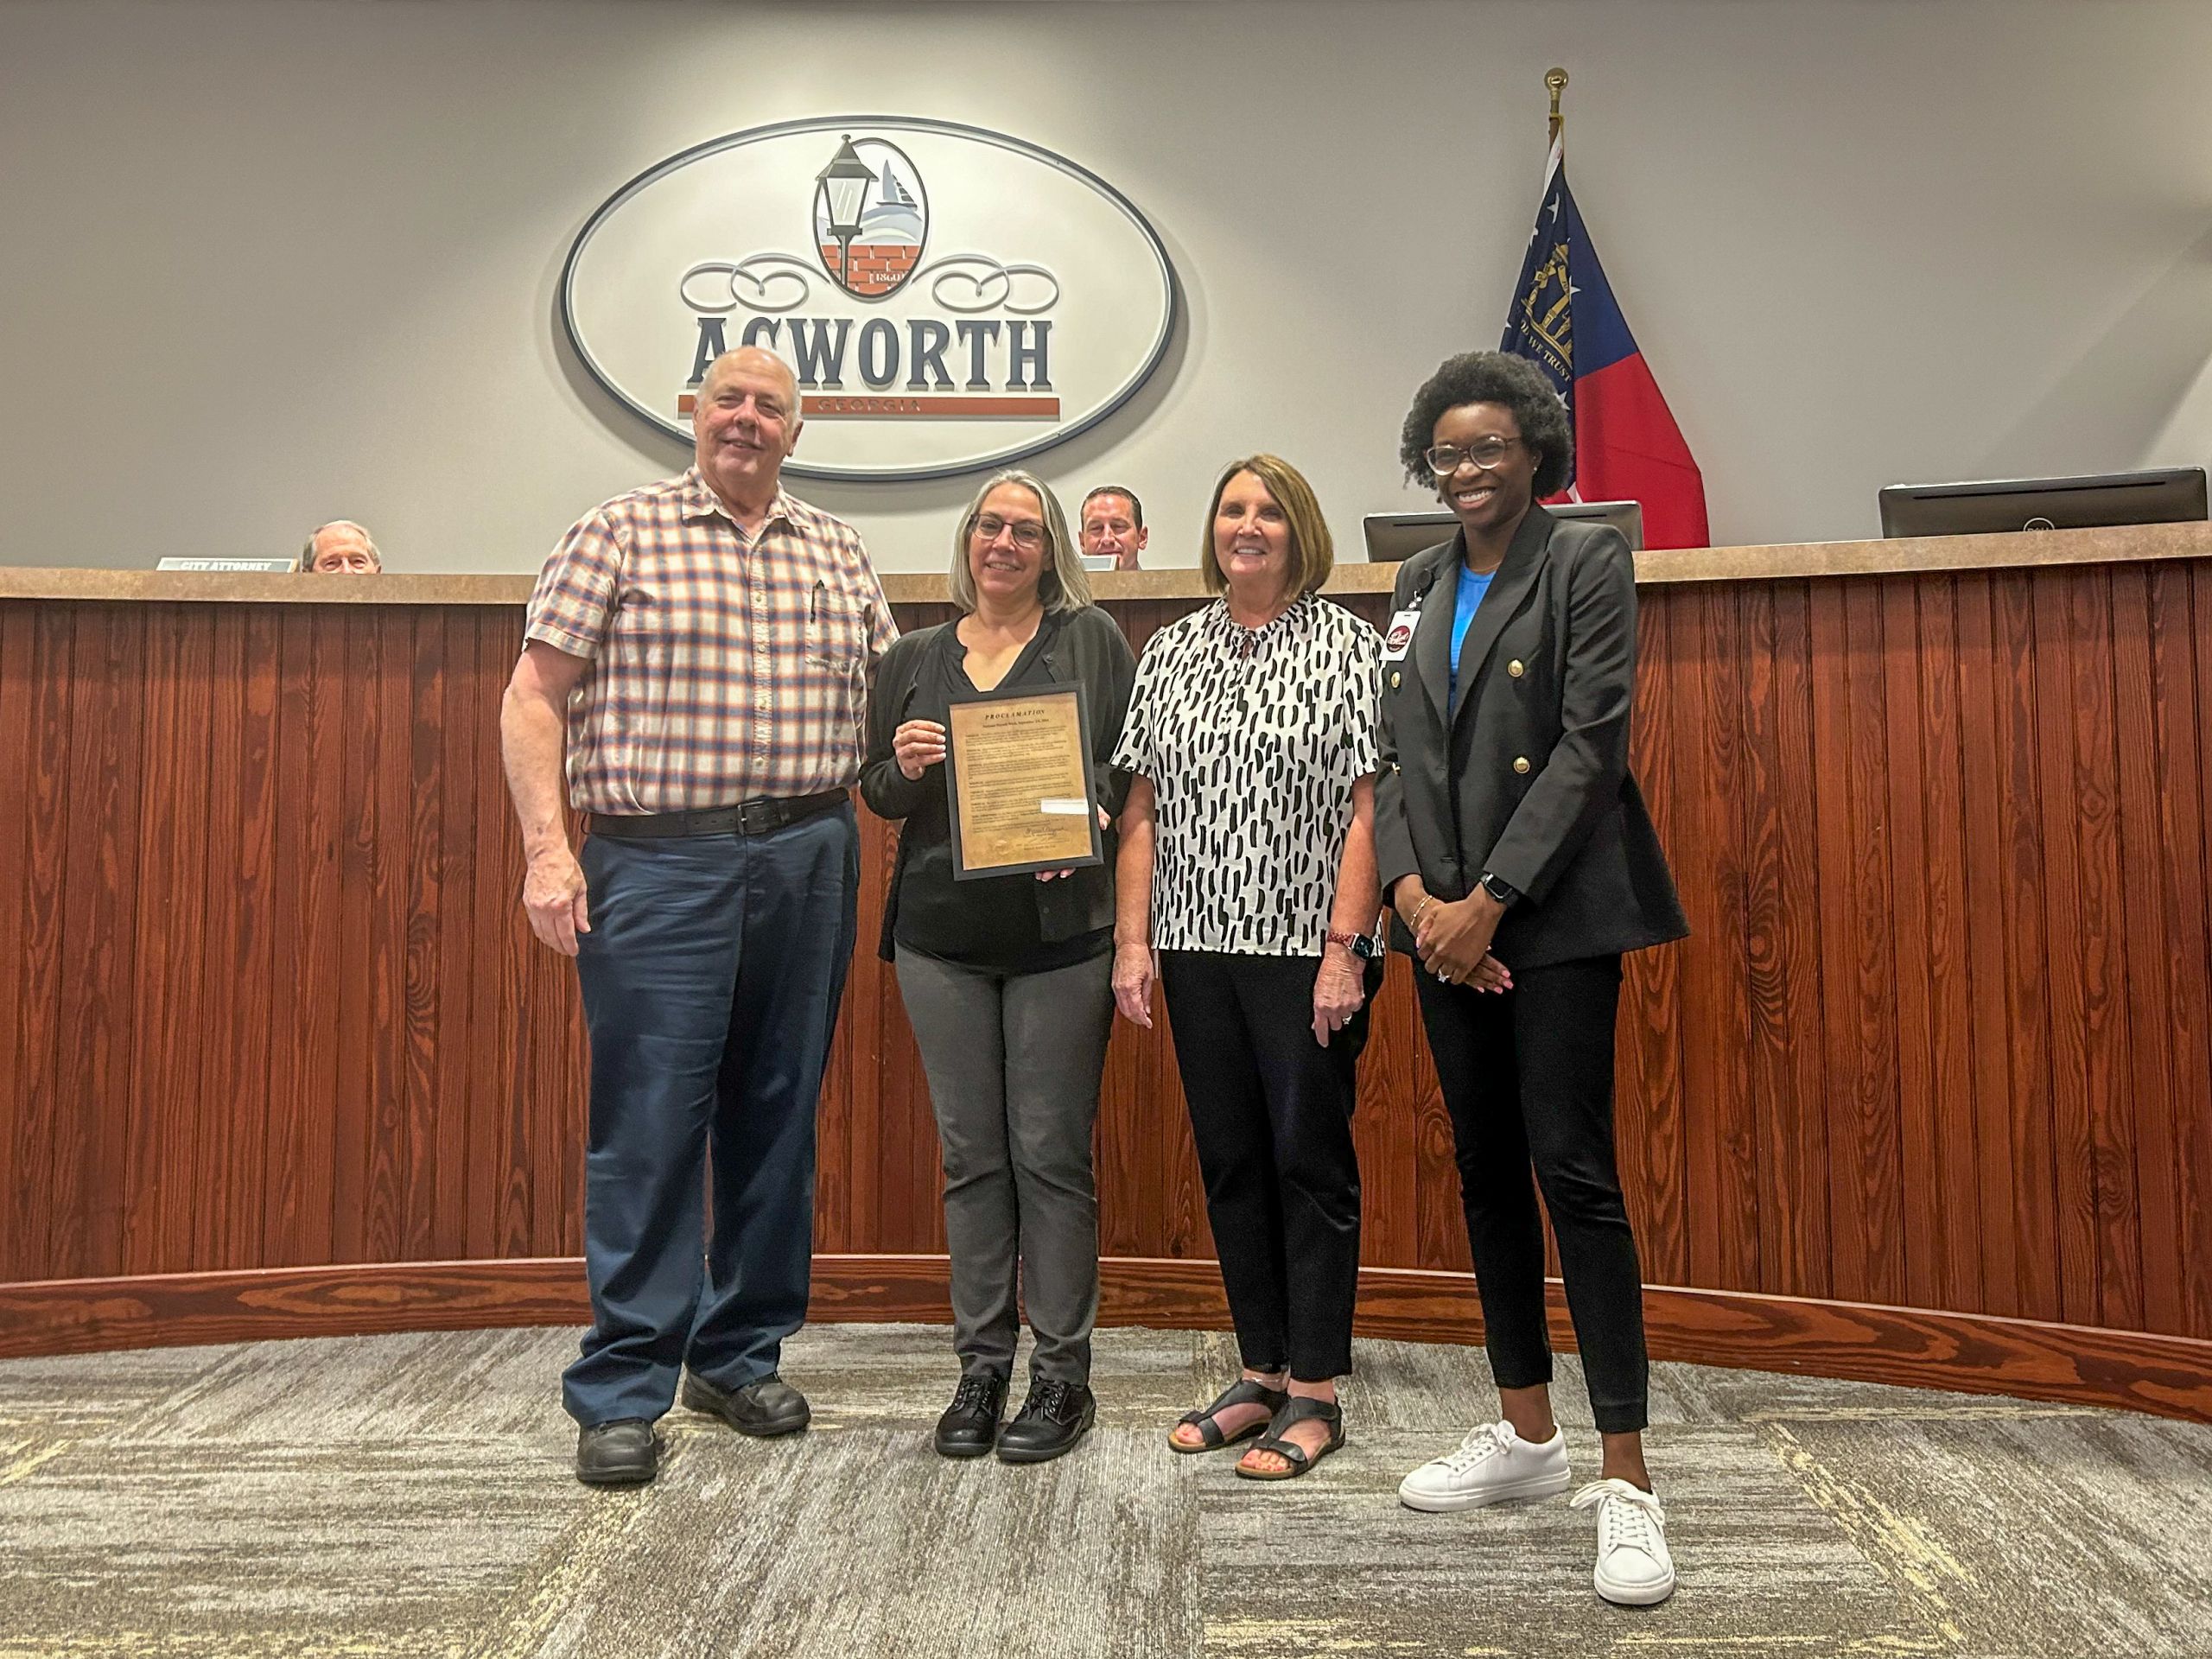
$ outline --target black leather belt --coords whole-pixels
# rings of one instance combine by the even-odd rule
[[[634,815],[588,814],[587,834],[611,838],[661,838],[734,835],[752,836],[771,834],[791,824],[846,804],[849,795],[842,789],[791,798],[762,798],[722,807],[665,813]]]

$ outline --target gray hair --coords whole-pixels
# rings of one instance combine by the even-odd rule
[[[301,572],[312,572],[316,555],[316,540],[324,531],[334,528],[345,527],[359,531],[372,557],[381,570],[381,554],[371,534],[365,526],[355,521],[340,519],[325,522],[309,533],[303,548],[298,568]]]
[[[955,533],[948,583],[951,598],[963,613],[974,612],[978,601],[969,560],[969,542],[984,501],[994,489],[1011,483],[1030,491],[1039,501],[1047,543],[1039,575],[1039,593],[1046,611],[1069,613],[1092,604],[1091,589],[1075,543],[1069,532],[1062,507],[1053,492],[1031,472],[1010,468],[995,474],[977,491],[962,517]]]

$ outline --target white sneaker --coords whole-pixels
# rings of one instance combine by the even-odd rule
[[[1616,1477],[1586,1484],[1570,1502],[1573,1509],[1597,1508],[1599,1540],[1593,1581],[1597,1593],[1611,1603],[1630,1605],[1652,1605],[1667,1599],[1675,1588],[1675,1574],[1664,1535],[1666,1513],[1656,1496]]]
[[[1417,1468],[1402,1481],[1398,1497],[1407,1507],[1427,1512],[1445,1512],[1483,1506],[1507,1499],[1554,1496],[1567,1490],[1570,1478],[1562,1433],[1556,1427],[1549,1440],[1540,1443],[1521,1439],[1509,1421],[1481,1425],[1470,1432],[1457,1450]]]

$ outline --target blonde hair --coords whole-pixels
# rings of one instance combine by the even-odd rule
[[[1203,522],[1199,564],[1209,593],[1222,594],[1227,584],[1215,547],[1214,524],[1226,486],[1238,474],[1249,472],[1259,479],[1284,513],[1290,537],[1285,590],[1300,597],[1321,588],[1333,569],[1333,542],[1311,486],[1297,468],[1278,456],[1262,452],[1230,462],[1218,477]]]
[[[1071,612],[1092,604],[1092,592],[1057,496],[1039,479],[1028,471],[1010,468],[993,475],[972,498],[955,531],[948,582],[950,598],[964,613],[975,611],[977,600],[969,556],[969,543],[984,501],[995,489],[1011,483],[1035,495],[1044,525],[1046,543],[1039,578],[1039,596],[1047,612]]]

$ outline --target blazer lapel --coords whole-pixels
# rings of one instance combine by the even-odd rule
[[[1467,702],[1466,692],[1477,680],[1504,626],[1517,608],[1539,573],[1554,520],[1540,505],[1533,505],[1515,533],[1505,555],[1469,626],[1463,642],[1458,673],[1459,696],[1452,715],[1454,721]],[[1449,666],[1447,641],[1446,664]]]
[[[1452,543],[1438,551],[1440,562],[1429,581],[1411,649],[1415,669],[1441,728],[1449,727],[1450,642],[1459,573],[1463,567],[1464,536],[1456,534]]]

